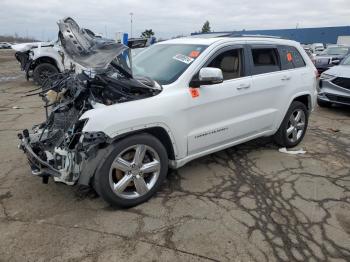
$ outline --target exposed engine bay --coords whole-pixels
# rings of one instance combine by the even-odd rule
[[[21,141],[20,148],[26,153],[32,170],[32,174],[43,177],[43,182],[47,183],[50,176],[57,181],[72,185],[76,183],[83,172],[91,172],[90,164],[94,162],[93,160],[101,149],[106,148],[111,141],[105,134],[99,132],[93,133],[82,133],[86,119],[79,120],[83,113],[94,108],[104,107],[150,97],[159,94],[162,90],[161,86],[151,79],[142,77],[133,77],[131,68],[130,53],[128,47],[110,40],[98,38],[88,31],[80,28],[73,19],[67,18],[58,22],[59,30],[59,39],[66,55],[80,66],[87,69],[79,74],[68,71],[49,77],[42,87],[31,91],[26,95],[38,95],[42,97],[46,114],[46,121],[36,125],[30,130],[24,130],[18,136]]]

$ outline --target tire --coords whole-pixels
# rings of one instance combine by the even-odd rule
[[[146,134],[137,134],[123,139],[112,145],[114,148],[103,164],[101,169],[94,177],[94,186],[97,193],[107,202],[113,206],[124,207],[131,207],[145,202],[155,194],[164,181],[166,177],[168,169],[168,157],[166,149],[160,141],[152,135]],[[144,158],[140,157],[141,161],[135,158],[136,152],[142,152],[145,151]],[[153,163],[153,169],[159,171],[146,172],[146,163],[150,168]]]
[[[323,101],[319,99],[317,99],[317,104],[321,107],[331,107],[332,105],[332,103],[325,101]]]
[[[34,68],[33,75],[33,79],[35,83],[41,86],[42,86],[47,77],[51,75],[59,73],[59,70],[53,65],[49,63],[41,63]]]
[[[276,144],[283,147],[289,148],[297,146],[302,140],[305,135],[307,129],[309,113],[305,105],[298,101],[293,101],[284,118],[278,130],[273,137]],[[300,113],[300,122],[296,121],[298,113]]]

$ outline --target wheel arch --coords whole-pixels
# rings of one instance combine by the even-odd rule
[[[127,137],[135,135],[144,133],[149,134],[157,138],[164,146],[167,152],[170,161],[174,161],[177,156],[177,152],[175,143],[173,138],[169,130],[164,127],[157,125],[159,126],[152,126],[127,132],[122,133],[112,138],[108,142],[109,145],[113,144]],[[78,181],[78,184],[86,185],[90,185],[92,179],[96,173],[100,172],[101,169],[105,160],[112,151],[113,147],[108,146],[99,150],[96,155],[92,158],[92,160],[87,163],[87,166],[81,174]]]
[[[312,105],[311,96],[310,94],[305,94],[297,96],[291,101],[290,106],[292,102],[297,101],[298,101],[304,104],[310,113],[312,109]]]
[[[177,156],[177,154],[176,145],[173,137],[169,129],[165,127],[159,125],[157,126],[149,126],[130,131],[120,134],[113,138],[112,139],[112,143],[114,143],[123,139],[130,136],[142,133],[146,133],[151,135],[155,137],[163,144],[167,151],[169,160],[175,160]]]
[[[62,71],[61,70],[56,59],[52,57],[48,56],[41,56],[43,57],[39,57],[33,61],[31,65],[31,69],[34,70],[36,66],[40,65],[38,64],[48,63],[54,65],[57,69],[58,71]]]
[[[313,109],[312,98],[311,94],[308,92],[301,92],[303,93],[298,93],[293,96],[283,110],[283,113],[281,113],[279,121],[276,123],[275,130],[277,131],[281,124],[291,105],[294,101],[297,101],[302,103],[307,107],[309,114],[310,114]]]

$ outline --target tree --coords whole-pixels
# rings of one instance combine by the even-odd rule
[[[142,31],[141,37],[145,38],[149,38],[155,35],[155,34],[152,29],[146,29],[143,33]]]
[[[203,30],[200,32],[205,33],[211,32],[210,24],[209,21],[206,21],[203,26],[202,29]]]

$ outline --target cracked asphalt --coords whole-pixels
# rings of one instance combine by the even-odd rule
[[[51,180],[48,185],[42,184],[39,178],[32,177],[24,155],[17,148],[17,132],[43,120],[42,101],[37,97],[23,97],[23,93],[36,87],[31,82],[27,82],[14,59],[12,51],[0,50],[0,241],[0,261],[260,261],[350,261],[350,110],[346,108],[316,109],[311,118],[307,134],[299,147],[307,151],[304,155],[281,154],[269,138],[258,139],[193,161],[177,171],[171,171],[161,191],[147,203],[130,209],[112,209],[90,190],[55,183]]]

